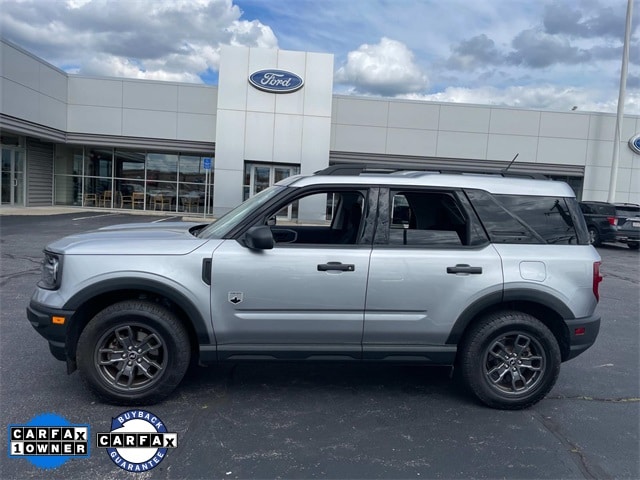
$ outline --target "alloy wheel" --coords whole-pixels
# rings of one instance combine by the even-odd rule
[[[166,346],[161,336],[148,326],[134,324],[119,326],[105,333],[96,344],[95,355],[95,365],[101,377],[114,388],[123,391],[134,391],[149,387],[157,382],[165,371],[167,364]]]

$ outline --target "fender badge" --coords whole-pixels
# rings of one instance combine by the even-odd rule
[[[233,304],[236,305],[242,302],[243,300],[243,293],[241,292],[229,292],[228,295],[228,301]]]

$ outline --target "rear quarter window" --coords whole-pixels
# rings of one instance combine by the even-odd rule
[[[486,192],[478,191],[467,192],[493,243],[563,244],[588,244],[588,236],[584,219],[577,201],[573,198],[523,195],[492,195]]]

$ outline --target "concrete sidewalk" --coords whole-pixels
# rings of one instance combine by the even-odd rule
[[[185,221],[202,221],[210,222],[214,219],[210,216],[205,217],[200,214],[194,214],[190,215],[183,212],[172,212],[164,211],[142,210],[118,209],[55,206],[33,207],[24,207],[4,206],[0,207],[0,216],[10,215],[19,216],[44,216],[79,213],[94,213],[98,215],[117,214],[175,217],[181,217]]]

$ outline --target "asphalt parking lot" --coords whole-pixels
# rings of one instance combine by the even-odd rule
[[[234,478],[611,478],[640,479],[640,311],[640,254],[623,246],[606,245],[600,249],[604,274],[599,311],[604,319],[598,341],[589,351],[563,365],[558,383],[547,398],[529,410],[512,412],[491,410],[480,405],[450,378],[447,369],[399,366],[349,365],[244,364],[194,369],[167,402],[143,408],[160,417],[169,431],[178,433],[179,443],[159,466],[136,477],[169,479]],[[77,373],[66,376],[65,366],[50,355],[46,343],[26,321],[25,308],[40,274],[41,251],[45,243],[63,235],[118,223],[166,220],[170,218],[80,212],[53,216],[0,216],[1,289],[0,306],[0,426],[5,433],[11,424],[24,424],[40,413],[53,412],[76,424],[89,424],[92,434],[109,431],[112,420],[128,408],[98,403],[84,387]],[[0,473],[2,479],[43,478],[125,478],[133,475],[118,469],[105,450],[92,445],[89,458],[70,460],[53,472],[44,472],[25,459],[8,457],[8,435],[2,435]]]

